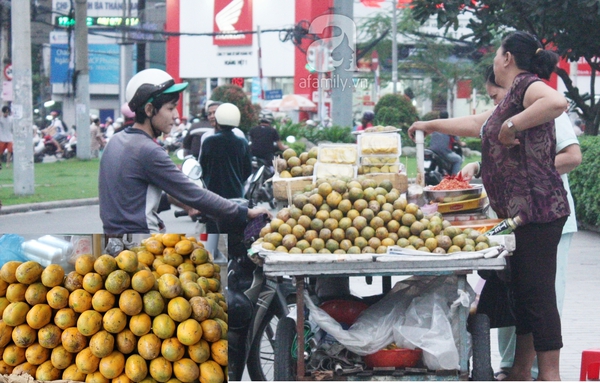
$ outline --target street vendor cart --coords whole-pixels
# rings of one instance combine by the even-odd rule
[[[452,275],[457,276],[456,290],[467,291],[467,275],[479,270],[501,270],[505,268],[507,250],[506,246],[501,246],[500,254],[492,257],[474,254],[461,254],[441,256],[422,256],[395,254],[336,254],[332,255],[320,254],[316,255],[306,254],[295,255],[272,252],[264,252],[264,273],[269,276],[292,276],[295,280],[297,292],[297,301],[296,334],[305,334],[305,281],[307,277],[364,276],[383,276],[384,280],[392,276],[429,276]],[[459,369],[452,371],[433,371],[425,369],[368,369],[352,374],[337,374],[333,371],[324,374],[330,379],[339,380],[468,380],[470,375],[469,366],[469,351],[467,326],[469,317],[469,307],[463,307],[459,310],[458,321],[460,335],[457,343],[459,355]],[[471,377],[475,380],[492,380],[493,376],[490,359],[489,322],[471,323],[471,331],[473,338],[473,363]],[[315,380],[316,376],[307,374],[305,366],[305,336],[297,336],[296,366],[281,366],[275,361],[275,371],[288,368],[296,373],[288,377],[292,380]],[[280,355],[289,351],[282,348],[280,343],[276,343],[276,353]],[[487,319],[486,317],[474,315],[475,322]],[[278,336],[276,342],[286,342]],[[321,380],[324,375],[320,374]]]

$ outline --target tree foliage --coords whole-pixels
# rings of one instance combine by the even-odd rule
[[[481,46],[489,46],[499,34],[512,29],[527,31],[537,36],[547,49],[554,49],[563,57],[572,61],[584,59],[593,70],[590,80],[590,93],[582,93],[571,80],[568,73],[559,67],[556,72],[567,88],[566,95],[577,108],[577,112],[586,123],[586,134],[597,135],[600,122],[600,105],[594,97],[595,91],[595,71],[600,71],[600,3],[596,0],[568,0],[558,1],[536,0],[413,0],[413,16],[423,24],[433,15],[437,18],[438,28],[458,28],[458,15],[467,14],[472,16],[468,25],[473,34],[463,37],[471,40]]]
[[[231,103],[235,105],[239,108],[241,115],[240,125],[239,128],[246,133],[254,126],[258,123],[258,115],[255,108],[248,97],[246,95],[242,88],[236,85],[223,85],[214,89],[211,96],[211,100]]]
[[[393,126],[401,129],[402,142],[406,145],[411,146],[412,140],[408,137],[406,133],[411,124],[419,119],[416,108],[414,107],[412,103],[406,96],[398,94],[389,94],[384,96],[379,100],[374,109],[375,117],[374,125]]]

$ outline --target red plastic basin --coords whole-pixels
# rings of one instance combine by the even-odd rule
[[[421,360],[422,354],[422,350],[420,349],[410,350],[412,349],[397,348],[399,349],[381,350],[375,353],[365,356],[364,360],[367,366],[371,368],[378,367],[391,367],[400,368],[413,367]]]
[[[339,300],[330,300],[322,303],[319,307],[323,310],[339,323],[343,323],[349,326],[354,324],[359,315],[369,306],[361,301]]]

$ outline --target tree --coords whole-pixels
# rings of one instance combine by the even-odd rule
[[[406,145],[411,146],[412,141],[406,133],[413,122],[418,121],[418,116],[416,108],[412,104],[412,103],[406,96],[399,94],[389,94],[382,97],[375,106],[374,110],[375,116],[375,120],[374,122],[376,125],[393,126],[397,127],[401,129],[402,140]]]
[[[254,107],[250,100],[245,93],[242,88],[236,85],[223,85],[214,89],[211,96],[211,100],[231,103],[235,105],[239,108],[241,115],[241,119],[239,128],[246,133],[250,130],[249,129],[256,125],[258,120],[258,116]]]
[[[413,16],[423,24],[432,16],[437,16],[438,28],[458,28],[458,15],[463,14],[472,14],[468,26],[473,34],[464,37],[483,47],[489,46],[499,34],[512,29],[527,31],[537,36],[545,47],[556,50],[559,55],[571,61],[585,60],[591,67],[590,92],[582,94],[570,78],[566,71],[557,67],[556,72],[567,88],[565,94],[577,108],[576,112],[586,123],[586,134],[598,135],[600,123],[600,103],[595,98],[595,89],[596,71],[600,71],[600,3],[594,0],[568,0],[558,1],[536,0],[413,0]]]

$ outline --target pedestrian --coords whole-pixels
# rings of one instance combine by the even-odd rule
[[[91,154],[92,158],[96,158],[100,156],[100,152],[106,144],[106,142],[100,130],[100,120],[97,115],[92,115],[92,122],[90,126],[90,130],[91,146],[90,144]]]
[[[0,116],[0,157],[3,156],[4,152],[7,151],[6,160],[6,166],[9,167],[13,151],[13,121],[10,108],[7,106],[2,106],[2,116]],[[2,169],[2,163],[0,160],[0,169]]]
[[[427,133],[435,131],[462,136],[478,136],[481,131],[482,145],[481,176],[492,208],[502,218],[513,218],[519,226],[514,230],[516,249],[508,260],[510,267],[510,284],[515,302],[516,338],[515,359],[507,380],[531,380],[531,368],[537,354],[539,369],[538,380],[560,380],[559,358],[562,341],[560,318],[556,302],[555,283],[557,248],[564,225],[570,212],[567,195],[555,165],[556,145],[554,121],[567,107],[567,102],[562,95],[541,81],[550,77],[558,61],[558,54],[544,49],[537,39],[527,32],[510,32],[503,40],[495,55],[493,68],[497,84],[510,90],[495,109],[481,114],[455,118],[416,122],[409,128],[409,135],[414,138],[415,130],[421,130]]]
[[[282,142],[278,132],[272,125],[274,121],[273,113],[265,108],[259,115],[259,125],[251,129],[249,133],[251,151],[252,155],[263,160],[267,164],[272,165],[276,150],[283,151],[289,148]]]
[[[150,233],[165,232],[165,227],[157,212],[163,190],[179,201],[199,211],[209,218],[218,221],[222,229],[231,230],[242,230],[248,220],[269,212],[263,208],[248,209],[198,186],[183,174],[157,142],[156,138],[164,133],[169,133],[178,115],[177,108],[180,93],[187,87],[187,83],[176,83],[172,77],[164,71],[152,68],[144,70],[133,76],[126,86],[126,99],[130,108],[135,114],[135,121],[134,125],[113,136],[107,145],[100,162],[99,179],[99,206],[105,234]]]
[[[357,126],[355,130],[358,131],[363,131],[367,129],[368,128],[373,127],[373,123],[375,116],[374,112],[369,110],[364,112],[362,117],[361,119],[361,123]]]
[[[568,255],[572,237],[577,230],[574,202],[570,191],[567,173],[573,170],[581,163],[582,157],[578,141],[567,113],[562,113],[555,121],[556,143],[556,151],[555,166],[561,177],[567,196],[571,213],[564,226],[557,250],[557,264],[555,284],[557,305],[560,314],[563,306],[566,284],[566,272],[568,261]],[[500,370],[494,374],[496,380],[503,380],[507,378],[514,361],[516,337],[515,326],[498,328],[498,346],[501,357]],[[496,83],[493,71],[491,67],[487,72],[486,90],[496,106],[506,96],[507,90]],[[462,171],[462,175],[468,180],[479,170],[479,164],[472,163],[465,166]],[[532,377],[537,380],[538,370],[536,360],[532,369]],[[489,302],[490,306],[495,306],[498,302]],[[480,299],[480,304],[484,303]]]
[[[217,126],[215,118],[215,113],[218,107],[223,103],[219,101],[214,101],[210,100],[207,104],[207,118],[210,125],[212,129],[209,130],[201,135],[200,142],[200,147],[197,158],[200,158],[202,147],[206,139],[214,134],[217,130]],[[235,135],[241,138],[245,138],[245,134],[237,127],[231,130]]]

